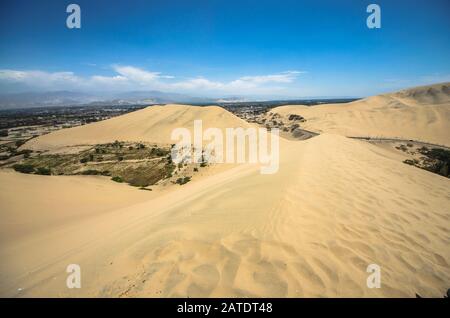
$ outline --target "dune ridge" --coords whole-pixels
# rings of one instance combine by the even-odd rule
[[[146,142],[162,144],[170,144],[175,142],[171,138],[171,133],[174,128],[186,128],[192,131],[194,119],[202,119],[204,124],[203,129],[211,127],[222,129],[230,127],[250,127],[250,124],[239,118],[233,114],[218,106],[194,106],[169,104],[162,106],[150,106],[143,109],[120,116],[106,120],[81,126],[59,130],[30,140],[22,147],[33,150],[52,150],[69,146],[84,145],[90,145],[114,142],[115,140],[124,141]]]
[[[273,108],[269,114],[279,114],[285,121],[290,114],[300,115],[307,120],[300,125],[304,129],[320,133],[327,132],[346,136],[363,137],[375,137],[411,139],[450,146],[450,83],[437,84],[408,89],[397,92],[370,97],[345,104],[326,104],[314,106],[290,105]]]

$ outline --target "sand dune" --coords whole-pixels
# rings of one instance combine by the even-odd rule
[[[0,274],[0,296],[29,297],[41,296],[161,297],[266,297],[414,297],[416,293],[426,297],[441,297],[450,286],[450,209],[450,179],[402,163],[402,155],[392,150],[342,136],[349,135],[400,137],[449,144],[449,93],[447,84],[419,88],[373,97],[347,104],[314,106],[287,106],[273,109],[283,117],[296,112],[308,120],[301,124],[307,129],[337,134],[325,133],[305,141],[280,140],[280,168],[276,174],[262,175],[257,164],[246,164],[209,167],[187,184],[146,192],[98,177],[31,176],[8,172],[0,172]],[[169,143],[172,129],[178,127],[192,128],[193,119],[203,119],[205,127],[245,127],[249,125],[221,108],[171,105],[152,107],[102,122],[56,132],[29,141],[25,146],[34,149],[56,149],[70,145],[92,144],[123,140]],[[66,266],[79,263],[82,273],[82,289],[66,288]],[[368,264],[381,266],[381,289],[371,289],[366,286]]]
[[[419,87],[388,94],[371,97],[345,104],[327,104],[310,107],[298,105],[283,106],[272,109],[271,113],[276,113],[285,118],[292,114],[302,115],[306,120],[301,126],[305,129],[320,133],[325,132],[348,136],[393,137],[418,140],[450,146],[450,83],[439,84]]]
[[[0,251],[2,280],[1,296],[74,296],[141,297],[208,296],[343,297],[356,296],[414,297],[415,293],[425,296],[441,297],[450,283],[450,238],[449,227],[450,181],[446,178],[404,164],[391,152],[367,143],[331,134],[326,134],[304,141],[281,141],[280,171],[272,175],[260,175],[257,165],[240,165],[212,176],[206,177],[132,205],[75,221],[69,218],[59,226],[1,243]],[[67,289],[65,267],[71,263],[80,264],[82,271],[82,289]],[[382,289],[366,288],[366,267],[372,263],[380,264],[382,272]],[[56,215],[64,211],[54,205],[47,213]],[[81,204],[88,198],[75,194]],[[10,188],[16,188],[15,180],[10,179]],[[6,215],[13,205],[2,209]],[[22,195],[32,190],[23,187]],[[3,185],[5,174],[0,176]]]
[[[123,141],[146,142],[165,144],[171,144],[175,142],[171,140],[171,133],[173,129],[184,127],[193,130],[193,122],[197,119],[203,119],[203,129],[211,127],[222,129],[230,127],[249,127],[249,124],[231,113],[220,107],[214,106],[203,107],[197,106],[175,105],[167,105],[163,106],[150,106],[144,109],[107,120],[76,127],[56,131],[31,140],[22,147],[34,150],[52,150],[68,146],[83,145],[89,145],[113,142],[117,140]]]

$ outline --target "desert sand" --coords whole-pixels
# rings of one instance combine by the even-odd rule
[[[59,130],[50,134],[44,135],[29,141],[24,148],[35,150],[58,150],[67,146],[90,145],[114,142],[115,140],[124,141],[147,142],[162,144],[172,144],[171,133],[175,128],[186,128],[193,132],[193,123],[195,119],[203,119],[203,130],[212,127],[222,129],[229,127],[241,127],[245,128],[250,126],[250,124],[218,106],[208,106],[202,107],[198,106],[172,105],[152,106],[111,119],[94,123],[88,125]]]
[[[307,120],[300,126],[307,130],[320,133],[324,132],[357,137],[376,137],[410,139],[443,145],[450,146],[450,82],[428,86],[424,86],[392,93],[369,97],[364,99],[345,104],[327,104],[311,107],[299,105],[293,105],[283,106],[272,109],[271,113],[278,114],[285,119],[291,114],[302,115]]]
[[[261,175],[257,164],[240,164],[195,178],[190,183],[162,191],[148,193],[98,177],[27,176],[11,172],[0,172],[1,237],[0,248],[0,296],[19,297],[96,297],[363,297],[415,297],[416,293],[424,297],[441,297],[450,286],[450,179],[403,163],[399,154],[363,141],[346,138],[336,123],[334,133],[325,133],[304,141],[280,140],[280,171],[270,175]],[[194,112],[210,125],[245,124],[228,112],[216,107],[203,110],[188,106],[169,106],[167,113],[162,106],[160,119],[144,118],[139,127],[126,123],[132,119],[136,121],[151,108],[80,128],[57,132],[38,138],[30,144],[34,147],[57,147],[125,138],[117,132],[91,135],[95,128],[121,123],[126,138],[153,139],[154,127],[159,126],[161,133],[154,136],[161,142],[179,116],[167,117],[171,109],[187,114]],[[433,111],[440,120],[427,122],[426,115],[410,104],[413,123],[396,124],[390,117],[403,118],[381,101],[371,110],[352,111],[359,103],[362,109],[370,108],[366,100],[343,106],[342,119],[355,133],[370,121],[368,114],[390,121],[388,135],[417,137],[448,144],[448,130],[440,131],[449,125],[448,110]],[[66,267],[70,264],[81,265],[82,289],[66,288]],[[369,289],[366,284],[368,265],[374,263],[381,267],[381,288]],[[329,108],[332,123],[337,117],[331,111],[339,106],[316,106],[320,109]],[[29,222],[41,214],[45,217],[34,228]],[[302,113],[309,124],[314,125],[313,116]],[[228,120],[216,120],[218,113]],[[419,125],[430,126],[427,132]],[[209,118],[209,111],[216,113]],[[378,127],[374,122],[370,129]]]

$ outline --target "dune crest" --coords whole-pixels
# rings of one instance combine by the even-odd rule
[[[346,136],[365,137],[375,137],[411,139],[450,146],[450,83],[429,85],[392,93],[375,96],[344,104],[327,104],[312,106],[291,105],[274,108],[269,114],[278,114],[287,121],[287,117],[291,114],[301,115],[307,120],[300,125],[304,129],[320,133],[327,132]]]
[[[203,120],[203,129],[211,127],[222,129],[240,127],[246,128],[251,125],[233,114],[218,106],[202,106],[172,105],[150,106],[146,108],[117,117],[102,121],[72,128],[59,130],[46,135],[38,137],[27,142],[23,147],[32,150],[51,150],[69,146],[84,145],[90,145],[114,142],[115,140],[124,141],[147,142],[163,144],[170,144],[175,142],[171,140],[171,133],[173,129],[183,127],[192,130],[194,120],[200,119]]]

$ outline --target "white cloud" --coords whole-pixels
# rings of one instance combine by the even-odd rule
[[[202,77],[192,78],[176,81],[175,77],[145,70],[132,66],[113,65],[112,69],[116,74],[112,76],[95,75],[86,77],[76,75],[72,72],[48,72],[37,70],[22,71],[6,69],[0,70],[0,85],[3,83],[17,83],[24,84],[31,88],[36,89],[56,90],[61,89],[99,91],[103,90],[112,91],[139,90],[161,90],[171,92],[180,92],[198,94],[212,93],[219,94],[247,94],[280,92],[285,88],[283,85],[290,84],[294,82],[299,74],[305,72],[293,71],[288,71],[274,74],[251,76],[243,76],[231,81],[215,81]]]

